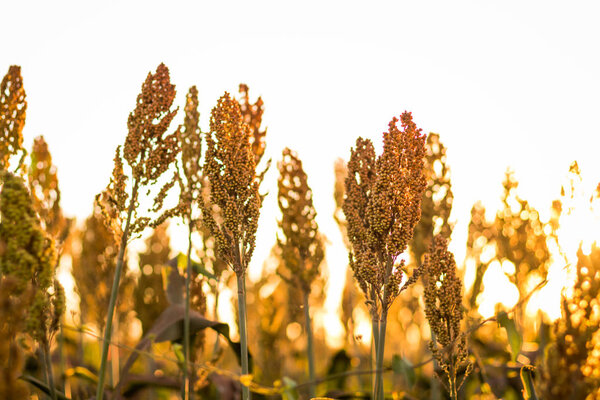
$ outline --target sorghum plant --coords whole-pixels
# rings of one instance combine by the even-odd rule
[[[429,252],[425,256],[423,271],[425,312],[431,328],[436,340],[430,342],[430,348],[436,361],[446,377],[445,385],[452,400],[457,399],[457,392],[461,385],[457,383],[457,373],[460,367],[466,366],[470,369],[470,364],[467,360],[468,352],[466,341],[466,336],[461,330],[461,321],[463,317],[462,294],[462,283],[456,272],[456,265],[453,254],[447,250],[447,241],[439,234],[434,239],[430,246]]]
[[[552,400],[557,399],[583,399],[590,400],[600,398],[600,340],[600,249],[594,245],[589,256],[584,255],[582,249],[578,251],[577,277],[571,298],[562,297],[562,318],[556,321],[553,332],[554,340],[546,350],[543,364],[540,368],[539,390],[540,398]]]
[[[25,154],[23,147],[23,140],[22,131],[24,127],[27,107],[26,96],[21,75],[21,66],[10,66],[8,71],[0,84],[0,170],[9,168],[11,156],[21,153],[21,157],[15,170],[19,168]]]
[[[151,189],[164,174],[173,166],[180,150],[177,133],[165,134],[177,111],[171,109],[175,94],[175,86],[170,83],[168,67],[161,63],[154,74],[150,73],[143,84],[134,109],[128,119],[128,133],[123,148],[117,147],[112,178],[107,188],[102,194],[97,196],[97,200],[120,243],[107,317],[96,400],[102,400],[107,358],[112,331],[112,321],[127,242],[130,236],[141,233],[147,226],[157,227],[168,218],[177,213],[178,209],[170,209],[156,217],[163,209],[165,197],[177,180],[171,178],[153,197]],[[154,204],[148,211],[148,215],[141,216],[138,205],[144,193]],[[130,167],[130,173],[126,174],[124,170],[124,161]],[[131,193],[128,194],[128,180]]]
[[[470,309],[476,309],[477,305],[477,296],[483,291],[483,278],[491,261],[482,259],[483,253],[486,246],[494,244],[493,239],[496,236],[494,224],[486,219],[485,213],[485,208],[481,202],[476,202],[471,209],[471,219],[468,226],[467,251],[466,258],[472,260],[475,264],[475,278],[470,291],[469,300],[469,305]]]
[[[302,162],[294,152],[285,147],[282,160],[278,165],[280,174],[278,181],[278,202],[282,215],[279,226],[285,236],[277,239],[282,255],[286,272],[278,271],[284,280],[294,287],[300,287],[303,294],[303,300],[307,338],[307,351],[310,381],[314,381],[315,377],[313,338],[309,309],[309,297],[311,289],[311,285],[319,273],[319,267],[324,257],[324,246],[323,239],[319,232],[316,220],[316,212],[312,199],[312,191],[308,185],[306,174],[302,167]],[[315,385],[310,384],[310,396],[315,398]]]
[[[264,111],[264,102],[260,96],[255,103],[251,105],[249,98],[249,87],[245,84],[239,84],[239,90],[241,97],[239,101],[238,101],[243,121],[248,125],[250,132],[250,142],[253,153],[255,157],[255,165],[259,164],[264,154],[266,146],[265,138],[266,136],[266,128],[261,131],[262,118]]]
[[[246,330],[245,274],[255,247],[255,238],[262,199],[259,193],[259,178],[256,174],[256,158],[251,148],[250,129],[244,121],[237,101],[226,92],[219,100],[216,107],[211,111],[210,132],[206,133],[207,149],[203,168],[210,186],[210,199],[202,205],[203,222],[215,240],[217,253],[234,271],[237,278],[242,368],[242,374],[248,375],[247,335]],[[243,399],[249,399],[249,388],[243,385]]]
[[[198,92],[195,86],[189,89],[186,100],[184,123],[177,131],[181,149],[182,165],[178,175],[178,179],[180,187],[180,213],[188,225],[188,246],[185,285],[185,296],[184,337],[184,358],[182,399],[190,398],[192,393],[188,376],[188,361],[190,357],[190,321],[189,317],[190,303],[191,256],[192,248],[192,233],[197,222],[193,214],[193,201],[202,195],[202,182],[203,178],[200,164],[202,139],[199,124],[198,99]]]
[[[0,270],[2,275],[16,279],[16,294],[23,294],[29,286],[33,292],[25,320],[25,330],[43,349],[45,361],[45,370],[52,398],[56,400],[50,355],[50,344],[59,327],[59,321],[65,309],[64,290],[55,278],[56,255],[52,238],[41,229],[39,219],[33,207],[32,199],[22,179],[4,171],[1,176],[2,188],[0,195],[0,246],[3,250],[0,254]]]
[[[414,227],[419,220],[422,195],[426,187],[424,172],[425,137],[413,122],[411,113],[406,112],[401,115],[402,131],[396,125],[398,119],[394,118],[389,124],[389,131],[384,133],[383,154],[377,158],[371,140],[358,138],[348,163],[348,175],[346,179],[346,195],[343,210],[347,220],[348,235],[352,248],[349,256],[354,275],[366,297],[372,318],[376,352],[376,375],[374,392],[376,400],[383,398],[382,374],[387,316],[387,311],[400,292],[417,280],[419,273],[415,273],[401,286],[405,261],[397,259],[406,249],[412,237]]]

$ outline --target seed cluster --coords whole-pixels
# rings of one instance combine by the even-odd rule
[[[279,225],[284,235],[283,239],[278,237],[278,244],[281,250],[286,272],[280,271],[286,280],[301,288],[305,293],[309,293],[311,284],[319,274],[319,267],[324,257],[324,246],[323,239],[319,232],[316,220],[316,211],[313,204],[312,192],[307,182],[307,176],[303,169],[301,161],[295,153],[288,148],[284,148],[282,156],[282,160],[278,165],[280,174],[278,180],[278,202],[282,215]]]
[[[187,217],[191,216],[193,200],[201,196],[203,178],[201,165],[202,145],[202,140],[201,131],[199,125],[198,98],[198,92],[196,87],[192,86],[189,90],[186,99],[184,123],[179,128],[177,133],[181,149],[181,169],[178,178],[180,185],[180,198],[182,210],[182,214]]]
[[[56,255],[53,240],[41,228],[39,219],[33,207],[32,199],[22,179],[4,171],[1,177],[2,181],[2,188],[0,195],[0,274],[10,276],[16,279],[17,293],[24,293],[28,287],[32,287],[33,295],[26,318],[25,329],[34,339],[43,342],[58,329],[58,322],[65,308],[65,303],[63,289],[55,278]]]
[[[137,98],[136,107],[130,114],[128,120],[128,134],[122,149],[117,147],[114,163],[113,175],[107,189],[97,197],[97,202],[101,207],[110,226],[119,235],[119,227],[123,225],[130,206],[132,206],[134,215],[131,231],[132,234],[141,233],[148,225],[155,227],[180,211],[178,207],[164,211],[161,215],[153,219],[148,216],[138,216],[138,207],[133,207],[139,203],[139,189],[147,187],[146,196],[150,195],[150,189],[165,172],[175,165],[175,161],[180,149],[177,132],[170,134],[165,134],[178,109],[170,110],[175,97],[175,86],[170,83],[168,67],[161,63],[154,74],[149,73]],[[159,213],[163,208],[164,201],[167,194],[177,181],[175,177],[166,182],[152,199],[154,205],[147,211],[151,213]],[[131,176],[125,175],[123,158],[131,169]],[[133,186],[131,196],[127,192],[127,180],[131,180]]]
[[[394,299],[401,292],[400,284],[402,280],[404,261],[396,262],[399,255],[405,251],[413,233],[414,228],[420,217],[421,199],[426,186],[424,173],[425,137],[413,122],[411,113],[406,112],[401,115],[402,131],[396,125],[398,120],[394,118],[389,124],[389,130],[384,133],[383,154],[376,158],[372,141],[358,138],[356,142],[356,146],[351,152],[346,181],[346,197],[343,207],[348,226],[348,237],[351,244],[350,261],[354,274],[372,307],[382,310],[387,310]],[[416,275],[408,280],[404,286],[412,284],[416,279]]]
[[[243,122],[248,125],[250,132],[250,142],[253,154],[255,155],[255,164],[258,165],[264,154],[266,146],[265,138],[266,136],[266,128],[261,131],[262,118],[264,111],[264,103],[261,97],[259,97],[254,104],[250,103],[249,96],[249,87],[245,84],[239,84],[239,92],[241,95],[239,102],[240,111],[242,116]]]
[[[205,135],[207,147],[203,169],[209,182],[210,192],[210,202],[203,202],[203,221],[215,239],[217,252],[234,270],[239,276],[244,274],[255,246],[255,237],[258,224],[259,212],[262,200],[259,194],[259,184],[255,171],[255,154],[251,151],[250,130],[244,121],[237,101],[225,92],[211,112],[210,131]]]
[[[430,342],[430,348],[440,367],[446,375],[451,387],[456,387],[456,375],[459,367],[467,363],[468,353],[465,334],[461,332],[461,321],[463,317],[462,296],[462,283],[456,272],[456,265],[453,254],[447,250],[447,241],[439,234],[434,239],[427,254],[423,265],[424,299],[426,316],[438,343]]]
[[[20,66],[10,66],[8,72],[4,77],[0,85],[0,170],[9,168],[10,157],[20,152],[24,155],[22,131],[24,127],[27,107],[26,94],[23,85]]]

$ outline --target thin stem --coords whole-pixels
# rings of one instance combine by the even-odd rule
[[[112,326],[113,318],[122,270],[124,262],[124,256],[128,238],[132,215],[137,201],[137,194],[140,181],[136,180],[133,188],[127,215],[126,225],[122,235],[119,252],[117,260],[109,304],[107,318],[107,322],[104,333],[101,361],[98,379],[98,383],[96,397],[97,400],[102,400],[104,393],[104,385],[108,354],[112,333]]]
[[[244,273],[242,272],[237,274],[238,300],[239,325],[240,331],[241,357],[242,371],[242,375],[249,375],[248,362],[247,335],[246,320],[246,297]],[[250,400],[250,392],[248,386],[242,385],[242,395],[243,400]]]
[[[441,396],[440,385],[436,377],[436,369],[438,368],[438,364],[437,360],[433,357],[433,373],[430,379],[430,391],[431,389],[430,398],[432,400],[440,400]],[[430,325],[431,340],[434,348],[437,348],[437,340],[435,334],[433,330]]]
[[[379,323],[379,333],[377,353],[376,362],[376,393],[375,400],[384,400],[383,381],[383,364],[385,341],[386,330],[387,316],[387,311],[382,311],[381,317]]]
[[[307,353],[309,372],[309,379],[312,383],[315,380],[315,362],[314,358],[313,335],[309,311],[309,304],[308,300],[309,296],[309,292],[305,291],[304,294],[304,311],[306,324],[307,342]],[[309,393],[311,398],[316,397],[316,384],[311,384],[309,387]]]
[[[214,295],[215,297],[214,307],[213,314],[213,319],[218,322],[218,311],[219,291],[220,293],[219,287],[220,281],[219,277],[218,277],[215,283]],[[213,348],[213,355],[214,355],[219,351],[220,336],[219,334],[216,334],[215,342]]]
[[[376,313],[373,310],[372,315],[372,337],[371,344],[372,342],[371,367],[375,370],[377,370],[376,365],[376,359],[379,346],[379,319]],[[377,372],[372,377],[372,396],[374,400],[376,400],[377,384]]]
[[[58,338],[59,363],[59,368],[60,384],[62,388],[62,393],[65,394],[65,390],[67,381],[66,382],[65,375],[66,365],[65,356],[64,351],[65,353],[65,342],[63,326],[64,326],[64,315],[61,315],[60,322]]]
[[[57,400],[57,395],[55,390],[51,359],[49,348],[49,344],[47,340],[44,340],[42,344],[43,349],[46,373],[47,380],[47,384],[50,392],[50,396],[52,400]]]
[[[190,291],[191,271],[192,229],[191,214],[189,219],[190,219],[188,235],[188,246],[186,270],[185,291],[185,303],[184,326],[184,354],[183,377],[182,387],[181,390],[182,400],[189,399],[191,394],[188,367],[188,363],[190,359]]]

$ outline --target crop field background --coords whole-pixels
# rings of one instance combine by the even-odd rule
[[[600,399],[600,99],[599,6],[592,2],[418,2],[197,2],[1,2],[0,103],[0,399],[224,399],[570,399]]]

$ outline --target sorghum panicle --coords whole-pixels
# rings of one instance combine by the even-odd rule
[[[154,74],[149,73],[137,98],[136,106],[128,118],[128,134],[122,147],[117,147],[114,162],[113,176],[105,192],[98,196],[98,202],[109,221],[116,219],[116,223],[110,223],[112,230],[125,221],[129,205],[138,203],[139,192],[134,191],[132,199],[127,192],[127,181],[131,180],[133,185],[150,188],[174,164],[180,150],[177,132],[170,134],[165,134],[178,109],[170,110],[175,97],[175,86],[170,83],[168,67],[161,63]],[[135,206],[133,210],[134,216],[131,230],[133,234],[139,233],[149,225],[153,227],[157,226],[178,212],[178,208],[170,209],[155,218],[138,215],[138,210]],[[153,205],[147,212],[156,213],[161,212],[166,195],[176,182],[175,178],[167,181],[153,198]],[[130,177],[124,172],[123,158],[131,169]],[[150,195],[149,188],[145,194]]]
[[[372,307],[387,310],[394,299],[399,294],[404,260],[396,263],[398,256],[405,251],[413,233],[414,228],[420,217],[421,199],[426,186],[424,173],[425,137],[412,121],[412,115],[406,111],[401,117],[402,131],[395,124],[399,121],[395,118],[389,123],[389,130],[384,133],[384,147],[382,155],[376,158],[372,141],[358,138],[348,163],[348,175],[346,179],[346,197],[343,207],[348,226],[348,237],[351,244],[350,261],[354,274]],[[413,275],[403,287],[412,284],[417,278]]]
[[[307,176],[302,167],[302,163],[295,153],[286,147],[283,151],[283,159],[278,165],[280,174],[278,181],[278,202],[282,215],[279,225],[284,235],[283,239],[278,237],[278,244],[281,250],[285,268],[288,272],[284,273],[290,281],[302,288],[305,293],[309,293],[311,284],[319,273],[319,267],[324,257],[324,245],[322,236],[319,232],[316,220],[316,212],[312,199],[312,192],[307,182]]]
[[[255,156],[251,149],[249,127],[244,122],[237,101],[226,92],[219,100],[216,107],[211,111],[210,130],[206,135],[207,149],[203,168],[210,184],[210,201],[203,204],[203,221],[215,239],[218,255],[230,265],[238,275],[244,273],[254,250],[261,200],[258,190],[259,184],[255,171]]]
[[[24,155],[22,131],[24,127],[27,107],[26,96],[21,75],[21,66],[10,66],[8,71],[0,84],[0,170],[9,168],[10,157],[20,152]]]
[[[456,378],[459,367],[469,365],[467,360],[468,352],[466,341],[466,336],[461,330],[461,321],[463,317],[462,294],[462,282],[457,275],[456,266],[453,254],[447,250],[447,241],[439,234],[434,239],[425,258],[423,267],[424,297],[426,315],[437,342],[430,342],[430,348],[440,367],[445,373],[450,387],[456,388]]]
[[[245,84],[239,84],[239,92],[241,95],[239,102],[240,111],[242,116],[243,122],[248,125],[250,132],[250,142],[253,154],[255,155],[255,164],[258,165],[264,154],[266,146],[265,138],[266,136],[266,128],[261,131],[262,118],[264,111],[264,103],[261,97],[259,97],[254,104],[251,104],[249,98],[249,87]]]

